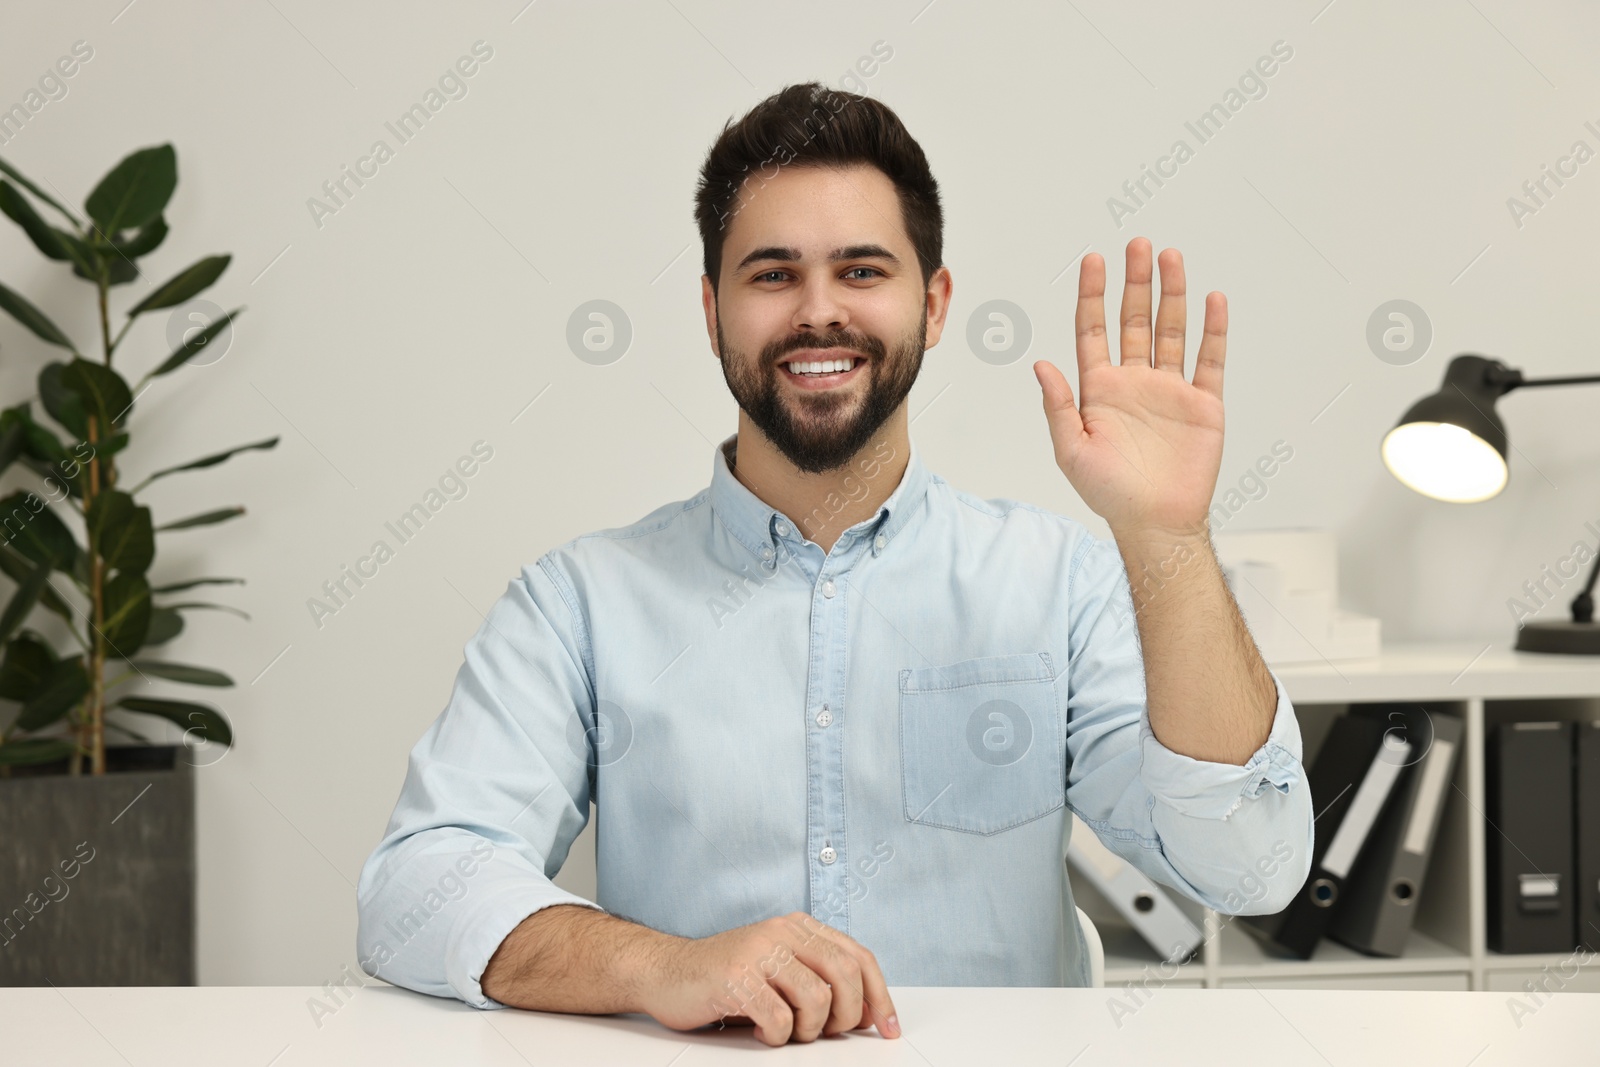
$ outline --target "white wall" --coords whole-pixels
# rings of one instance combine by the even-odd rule
[[[944,193],[957,327],[984,301],[1004,297],[1026,308],[1036,333],[1029,357],[999,368],[976,359],[955,327],[931,353],[912,397],[914,436],[932,468],[962,489],[1030,500],[1105,530],[1054,466],[1030,362],[1045,356],[1075,377],[1071,329],[1076,257],[1087,247],[1105,254],[1120,292],[1123,244],[1136,233],[1183,250],[1193,291],[1225,290],[1232,312],[1227,377],[1228,438],[1219,493],[1283,438],[1295,454],[1228,528],[1307,524],[1339,531],[1345,606],[1382,616],[1388,639],[1513,639],[1506,599],[1600,523],[1593,389],[1525,391],[1502,404],[1516,451],[1508,490],[1475,507],[1428,502],[1393,481],[1377,457],[1380,436],[1461,350],[1497,355],[1533,376],[1592,372],[1600,162],[1589,163],[1519,228],[1505,202],[1580,139],[1600,150],[1600,85],[1592,55],[1600,18],[1583,3],[1310,3],[981,5],[952,0],[776,7],[688,0],[618,4],[318,4],[297,0],[235,5],[106,2],[10,5],[0,17],[0,106],[9,107],[78,39],[95,54],[0,154],[76,203],[125,152],[170,140],[181,171],[167,244],[146,263],[158,279],[209,253],[231,251],[235,262],[208,296],[223,307],[248,306],[224,359],[165,378],[137,404],[128,477],[277,433],[281,446],[151,487],[158,521],[229,503],[250,509],[239,521],[162,540],[156,578],[237,573],[250,583],[211,594],[252,614],[197,613],[170,656],[227,670],[241,682],[218,701],[236,724],[237,749],[200,773],[200,974],[203,984],[320,984],[354,959],[354,881],[391,811],[410,746],[444,706],[465,641],[523,563],[580,532],[623,523],[699,490],[736,413],[703,334],[691,200],[699,161],[723,123],[789,81],[839,79],[880,40],[894,53],[865,84],[898,111],[928,153]],[[495,457],[343,610],[317,627],[306,602],[359,556],[478,439]],[[1134,217],[1114,225],[1105,201],[1173,142],[1279,39],[1294,56]],[[314,223],[306,202],[370,145],[480,38],[494,56],[337,214]],[[82,337],[91,336],[87,287],[7,228],[0,240],[0,276]],[[578,361],[563,341],[568,314],[594,297],[622,305],[636,333],[625,359],[604,368]],[[1422,305],[1436,334],[1426,357],[1404,368],[1379,361],[1365,344],[1367,316],[1394,297]],[[0,322],[0,391],[8,405],[33,393],[36,370],[55,355],[9,320]],[[118,364],[139,373],[166,353],[163,319],[132,331]],[[592,857],[581,842],[562,881],[592,892]],[[1191,350],[1202,302],[1191,299]]]

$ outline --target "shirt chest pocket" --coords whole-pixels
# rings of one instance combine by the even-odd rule
[[[1055,673],[1049,653],[1034,652],[976,658],[948,664],[899,671],[899,724],[904,816],[910,822],[984,835],[995,834],[1038,818],[1064,805],[1064,775],[1060,716],[1056,698]]]

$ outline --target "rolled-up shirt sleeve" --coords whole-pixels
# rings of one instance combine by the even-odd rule
[[[1088,537],[1076,551],[1069,584],[1068,746],[1070,759],[1067,802],[1106,845],[1151,877],[1220,912],[1235,914],[1273,913],[1285,907],[1301,887],[1310,868],[1313,821],[1309,786],[1301,761],[1301,737],[1291,701],[1274,671],[1276,705],[1267,740],[1241,765],[1200,760],[1171,751],[1154,736],[1149,721],[1143,660],[1126,570],[1114,542]]]
[[[481,991],[481,975],[501,941],[526,917],[554,904],[600,906],[554,885],[552,880],[588,819],[591,787],[588,741],[593,723],[592,689],[583,658],[588,641],[569,586],[547,558],[522,569],[468,642],[447,706],[411,750],[404,784],[384,836],[365,863],[358,882],[358,962],[365,973],[422,993],[457,998],[477,1008],[506,1007]]]

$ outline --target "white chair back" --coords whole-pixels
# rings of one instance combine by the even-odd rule
[[[1103,944],[1096,928],[1087,914],[1079,907],[1076,912],[1090,964],[1091,987],[1100,987],[1104,986],[1104,967],[1105,961]]]

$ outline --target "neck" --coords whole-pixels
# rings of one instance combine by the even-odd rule
[[[872,516],[897,488],[909,463],[910,447],[905,407],[903,403],[873,438],[842,467],[817,474],[801,471],[772,445],[741,409],[732,472],[738,481],[769,506],[792,519],[804,537],[828,551],[846,529]]]

